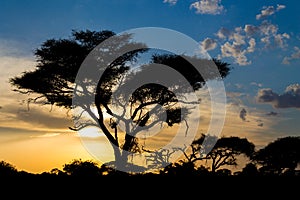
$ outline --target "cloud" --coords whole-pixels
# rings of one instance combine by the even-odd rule
[[[224,9],[224,8],[221,4],[221,0],[200,0],[196,2],[195,2],[190,5],[190,9],[194,8],[195,10],[196,8],[196,13],[201,14],[209,14],[214,15],[221,14]]]
[[[232,31],[226,28],[223,27],[222,26],[216,34],[217,37],[221,39],[225,39],[230,38],[232,37],[233,33]]]
[[[244,121],[246,121],[247,111],[243,108],[240,112],[239,117]]]
[[[163,3],[169,3],[171,5],[175,5],[176,4],[178,0],[164,0]]]
[[[287,6],[283,5],[280,5],[278,3],[276,8],[273,6],[264,6],[262,11],[261,9],[261,13],[256,15],[256,19],[259,20],[267,17],[270,16],[283,9]]]
[[[72,126],[72,121],[70,116],[67,116],[67,111],[62,108],[56,108],[58,107],[53,108],[50,113],[50,106],[45,106],[30,104],[30,109],[29,111],[26,104],[16,102],[11,102],[5,105],[1,111],[0,120],[0,125],[4,126],[11,127],[19,126],[25,129],[26,128],[32,130],[39,130],[43,129],[68,130],[68,126]]]
[[[38,137],[43,138],[54,137],[59,135],[62,133],[45,133],[45,134],[34,136],[30,136],[33,137]]]
[[[249,61],[246,55],[246,54],[254,52],[256,44],[255,40],[256,39],[252,38],[246,43],[243,35],[236,33],[232,35],[233,41],[228,41],[221,45],[221,54],[219,57],[223,58],[226,57],[232,57],[237,64],[242,65],[242,66],[251,64],[251,61]]]
[[[267,103],[271,104],[274,108],[300,108],[300,85],[298,84],[293,84],[288,86],[283,94],[279,94],[275,93],[272,89],[268,88],[265,88],[258,91],[256,98],[258,103]]]
[[[249,84],[251,85],[259,87],[262,87],[264,85],[262,83],[252,82]]]
[[[264,124],[262,120],[261,119],[257,119],[256,122],[257,122],[257,126],[262,127],[264,126]]]
[[[290,38],[289,34],[285,33],[278,33],[278,29],[279,30],[277,26],[267,21],[263,21],[259,27],[260,33],[261,37],[262,35],[261,42],[263,42],[264,43],[266,48],[274,47],[278,47],[283,48],[287,46],[285,42],[285,39],[290,39]]]
[[[61,112],[51,112],[43,110],[42,111],[41,106],[34,106],[36,108],[32,108],[28,111],[21,111],[17,113],[16,114],[16,119],[25,122],[32,124],[32,125],[39,126],[47,128],[56,129],[68,129],[68,126],[72,126],[71,120],[68,118],[66,114],[65,115]],[[41,109],[39,110],[38,107]]]
[[[259,33],[260,30],[259,27],[253,25],[247,24],[246,23],[244,30],[247,36],[252,36],[258,33]]]
[[[256,46],[256,42],[254,38],[251,38],[249,41],[249,46],[247,47],[247,51],[246,52],[250,53],[254,52]]]
[[[243,27],[237,27],[232,30],[228,29],[224,27],[220,28],[215,35],[217,38],[215,42],[221,42],[220,48],[221,54],[218,55],[219,59],[227,57],[233,58],[234,62],[242,66],[251,64],[253,62],[248,58],[248,54],[253,53],[257,50],[262,50],[276,48],[284,48],[288,47],[287,40],[290,39],[290,35],[286,33],[279,33],[279,29],[277,25],[271,23],[265,20],[258,25],[247,24]],[[297,50],[293,56],[293,58],[300,56],[300,49],[295,49]],[[284,63],[288,63],[290,58],[288,56],[284,61]]]
[[[279,114],[276,112],[272,111],[266,114],[268,116],[277,116]]]
[[[263,127],[264,124],[261,122],[256,125],[262,127]]]
[[[215,40],[210,38],[207,38],[201,42],[200,45],[201,45],[203,49],[207,51],[212,50],[216,48],[217,44]]]
[[[283,62],[282,60],[282,64],[287,64],[285,65],[291,64],[289,63],[293,60],[300,59],[300,48],[298,47],[294,47],[294,52],[289,56],[284,57]]]

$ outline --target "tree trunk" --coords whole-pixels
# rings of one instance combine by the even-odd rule
[[[114,145],[113,145],[115,160],[114,165],[115,163],[115,169],[119,171],[124,171],[126,167],[127,159],[124,158],[124,151],[118,147]]]

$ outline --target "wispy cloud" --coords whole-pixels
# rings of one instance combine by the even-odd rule
[[[264,6],[262,10],[261,9],[261,13],[256,15],[256,19],[259,20],[267,17],[270,16],[283,9],[287,6],[283,5],[280,5],[278,3],[276,8],[273,6]]]
[[[46,133],[41,135],[35,136],[31,136],[34,137],[38,137],[42,138],[53,137],[60,135],[62,133]]]
[[[262,87],[264,85],[262,83],[252,82],[249,84],[251,85],[259,87]]]
[[[195,9],[197,14],[209,14],[214,15],[221,14],[224,10],[223,4],[222,6],[221,4],[221,0],[202,0],[195,2],[190,5],[190,9]]]
[[[178,0],[164,0],[163,3],[167,3],[171,5],[175,5],[176,4]]]
[[[279,94],[275,92],[271,89],[269,88],[265,88],[258,91],[256,98],[258,103],[267,103],[271,104],[274,108],[300,108],[300,86],[297,82],[297,84],[293,84],[286,87],[285,91],[283,94]]]
[[[282,64],[287,64],[285,65],[291,64],[289,63],[293,60],[300,59],[300,48],[298,47],[294,47],[294,52],[289,56],[284,57],[283,62],[282,60]]]
[[[268,116],[277,116],[279,114],[277,112],[271,111],[266,114]]]

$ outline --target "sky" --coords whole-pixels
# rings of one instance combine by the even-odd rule
[[[225,123],[221,135],[245,137],[260,148],[279,137],[292,136],[300,136],[300,25],[299,0],[253,0],[249,1],[239,0],[114,0],[107,1],[101,0],[54,0],[50,1],[26,0],[0,0],[0,149],[0,159],[11,163],[21,170],[37,173],[61,167],[73,159],[95,159],[82,143],[80,136],[66,128],[73,124],[66,111],[61,108],[36,105],[27,105],[26,100],[28,96],[16,93],[8,82],[9,78],[19,75],[24,71],[34,69],[36,62],[33,52],[47,39],[56,38],[68,38],[73,30],[110,30],[116,33],[135,28],[148,27],[160,27],[180,32],[190,37],[194,40],[213,57],[229,63],[233,70],[224,80],[227,99]],[[104,137],[98,140],[106,142]]]

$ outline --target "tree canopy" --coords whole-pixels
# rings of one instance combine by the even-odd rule
[[[285,137],[279,138],[269,144],[255,153],[252,159],[257,163],[261,165],[262,166],[260,170],[265,172],[266,173],[276,174],[280,174],[284,172],[284,170],[295,170],[297,166],[300,162],[300,137],[286,136],[288,137]]]

